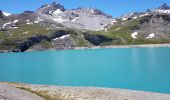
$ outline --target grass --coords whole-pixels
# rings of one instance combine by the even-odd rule
[[[76,44],[76,47],[88,47],[89,46],[89,42],[84,39],[83,37],[73,34],[69,35],[73,38]],[[81,33],[81,35],[82,35],[82,34]]]
[[[139,23],[139,19],[133,19],[135,20],[126,21],[126,23],[124,24],[114,25],[109,28],[107,32],[105,31],[86,31],[92,34],[97,34],[106,36],[113,39],[113,41],[111,42],[102,43],[101,46],[105,46],[118,45],[133,45],[137,44],[135,45],[140,44],[157,44],[166,43],[170,43],[170,39],[150,39],[140,38],[140,37],[136,39],[134,39],[131,37],[131,33],[135,32],[132,30],[137,30],[138,28]]]
[[[137,30],[138,28],[139,22],[139,18],[127,21],[122,21],[123,24],[114,25],[109,28],[108,31],[92,31],[86,30],[86,32],[93,34],[97,34],[101,35],[106,36],[113,39],[113,41],[111,42],[106,42],[101,44],[101,46],[121,45],[126,45],[145,44],[153,44],[166,43],[170,43],[170,39],[149,39],[141,38],[133,39],[131,36],[131,32],[132,34],[133,30]],[[20,28],[13,29],[6,31],[0,31],[0,42],[3,41],[4,41],[0,46],[0,50],[6,49],[5,50],[17,49],[18,47],[18,43],[32,36],[37,35],[50,36],[53,31],[53,30],[47,28],[39,25],[37,24],[34,24],[30,25],[21,25],[17,26]],[[84,38],[82,34],[83,32],[78,30],[66,28],[65,31],[69,31],[70,33],[70,35],[74,40],[77,47],[89,47],[91,44],[86,40]],[[44,40],[39,43],[42,47],[46,49],[55,47],[50,43],[52,42]]]
[[[33,25],[21,25],[17,27],[19,28],[14,29],[10,29],[7,31],[0,31],[0,40],[4,42],[2,44],[1,42],[0,49],[1,50],[10,50],[19,48],[18,45],[19,47],[18,43],[25,40],[29,37],[36,35],[40,35],[49,36],[52,32],[52,30],[48,29],[46,29],[46,28],[36,24],[31,24]],[[48,47],[46,46],[51,46],[46,43],[48,42],[43,42],[43,44],[42,42],[43,46]]]
[[[15,29],[9,30],[9,33],[13,34],[9,36],[8,39],[11,40],[18,40],[25,39],[34,35],[43,35],[47,36],[51,34],[50,33],[53,31],[48,29],[47,29],[44,27],[40,26],[36,24],[31,24],[33,25],[24,25],[18,26],[20,27]]]
[[[40,44],[41,44],[42,47],[46,49],[53,48],[54,47],[51,42],[50,42],[46,40],[42,40]]]
[[[35,91],[30,88],[22,87],[17,87],[17,88],[30,92],[43,98],[46,100],[64,100],[62,99],[58,96],[53,96],[49,95],[49,92],[44,90],[45,91]]]
[[[132,30],[138,27],[138,20],[135,20],[128,22],[128,25],[115,25],[110,27],[107,32],[105,31],[87,31],[93,34],[97,34],[106,36],[113,39],[113,40],[117,40],[115,41],[114,41],[102,44],[103,45],[125,45],[130,44],[133,40],[132,36],[131,38],[131,33],[133,32]]]

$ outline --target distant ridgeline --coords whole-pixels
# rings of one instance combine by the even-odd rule
[[[68,10],[61,5],[57,3],[53,2],[54,3],[44,5],[35,11],[26,11],[20,14],[11,14],[0,10],[0,52],[17,52],[34,51],[38,51],[50,49],[57,50],[69,49],[73,49],[76,47],[88,47],[90,48],[96,46],[103,46],[122,45],[145,44],[153,44],[170,43],[170,8],[167,4],[163,4],[163,5],[155,9],[149,9],[143,12],[133,12],[129,14],[126,14],[118,18],[114,18],[110,15],[109,15],[98,9],[92,8],[79,8]]]

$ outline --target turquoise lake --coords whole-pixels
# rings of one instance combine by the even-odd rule
[[[147,91],[165,93],[170,93],[170,48],[163,47],[165,48],[121,48],[105,49],[83,50],[76,50],[54,51],[37,52],[13,53],[6,53],[0,54],[0,81],[11,82],[17,82],[37,84],[59,85],[62,86],[90,86],[101,87],[118,88]]]

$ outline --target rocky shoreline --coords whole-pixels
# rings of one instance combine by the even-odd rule
[[[102,46],[88,47],[77,47],[74,49],[94,49],[107,48],[151,48],[164,47],[170,47],[170,44],[142,44],[140,45],[122,45],[108,46]]]
[[[170,46],[169,42],[168,44],[148,44],[134,45],[121,45],[107,46],[100,46],[86,47],[76,47],[72,48],[74,47],[70,48],[60,49],[52,48],[44,50],[38,50],[30,49],[24,52],[40,51],[44,51],[53,50],[51,51],[58,50],[81,50],[94,49],[109,48],[151,48],[166,47],[170,47]],[[22,52],[18,50],[9,50],[11,51],[7,50],[0,50],[0,53],[15,52]]]
[[[130,90],[120,89],[105,88],[89,87],[66,87],[62,86],[46,85],[37,85],[25,84],[7,83],[0,83],[0,100],[2,96],[3,97],[7,99],[4,100],[29,100],[31,97],[31,100],[54,100],[170,100],[170,94],[165,94],[149,92],[139,91]],[[17,99],[17,95],[20,95],[20,99],[19,96]],[[21,92],[22,94],[22,96],[21,96]],[[20,93],[20,94],[16,94],[19,93]]]

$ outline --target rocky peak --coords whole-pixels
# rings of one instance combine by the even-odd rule
[[[53,2],[54,3],[44,5],[37,10],[36,12],[39,14],[50,14],[55,11],[59,9],[59,10],[64,11],[65,11],[65,8],[61,5],[59,3]]]
[[[32,11],[25,11],[22,13],[35,13]]]
[[[163,10],[170,10],[170,7],[165,3],[158,8],[158,9]]]
[[[71,10],[75,13],[78,14],[92,15],[100,15],[105,16],[109,18],[112,18],[112,16],[110,15],[105,14],[105,13],[98,9],[92,8],[82,8],[80,7],[76,9]]]

